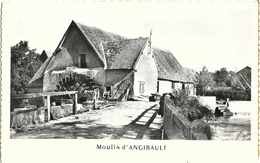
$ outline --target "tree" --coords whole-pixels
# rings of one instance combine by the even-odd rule
[[[226,86],[231,87],[232,86],[231,83],[231,77],[235,75],[235,72],[233,71],[229,71],[228,73],[228,77],[225,82]]]
[[[36,53],[36,49],[29,49],[28,42],[29,41],[20,41],[19,43],[14,46],[11,47],[11,95],[22,94],[26,92],[26,86],[36,72],[40,67],[42,65],[42,61],[39,59],[40,55]]]
[[[221,68],[221,69],[216,71],[214,74],[214,81],[216,82],[217,86],[226,86],[226,83],[225,83],[228,79],[229,78],[229,74],[227,70],[225,69],[227,68]]]
[[[202,70],[199,74],[198,78],[197,93],[197,94],[202,95],[204,94],[206,90],[207,90],[215,85],[215,83],[213,79],[213,76],[211,72],[208,72],[208,70],[205,65],[202,69]]]

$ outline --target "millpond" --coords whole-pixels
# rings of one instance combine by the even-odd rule
[[[230,101],[228,109],[234,114],[231,116],[222,116],[216,117],[212,120],[207,121],[210,125],[211,129],[213,133],[212,140],[237,140],[241,141],[246,140],[251,140],[251,115],[252,105],[250,101]]]

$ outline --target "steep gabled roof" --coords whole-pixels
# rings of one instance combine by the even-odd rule
[[[235,75],[235,77],[244,89],[251,89],[251,68],[248,66],[235,73],[234,77]]]
[[[48,57],[50,58],[46,58],[48,59],[46,60],[45,61],[41,66],[33,77],[29,82],[27,86],[29,86],[33,84],[33,82],[42,77],[50,61],[52,57]]]
[[[87,42],[91,46],[98,56],[103,63],[106,69],[134,69],[135,64],[138,60],[139,56],[147,43],[148,38],[144,38],[140,37],[135,39],[131,39],[109,32],[100,29],[95,27],[90,27],[79,23],[74,21],[73,20],[69,26],[76,26],[84,38]],[[54,57],[58,54],[68,54],[67,49],[61,46],[70,28],[65,32],[65,33],[57,48],[52,56],[47,59],[34,76],[29,83],[29,84],[43,76],[45,72],[49,69],[50,66],[55,66],[55,61],[57,64],[63,60],[69,58],[64,56],[60,57]]]
[[[66,48],[63,48],[55,54],[48,58],[47,59],[39,69],[30,81],[27,86],[32,86],[34,82],[35,81],[40,78],[44,76],[44,74],[48,72],[52,72],[54,70],[61,70],[65,68],[64,66],[72,66],[72,59],[68,52]],[[66,65],[64,64],[65,62],[66,64]]]
[[[46,57],[51,57],[52,56],[52,52],[43,50],[42,55],[44,53],[48,56]]]
[[[44,62],[48,59],[47,58],[51,57],[52,56],[52,52],[43,50],[43,51],[40,56],[41,61]]]
[[[157,48],[153,48],[153,52],[154,54],[157,67],[158,71],[158,79],[173,81],[182,82],[190,82],[188,78],[187,77],[187,73],[181,65],[170,51],[165,51]]]
[[[75,23],[86,39],[91,45],[98,55],[99,57],[107,67],[107,69],[132,69],[142,49],[145,45],[148,39],[149,38],[142,38],[142,37],[135,39],[131,39],[109,32],[107,32],[98,28],[94,27],[90,27],[74,21],[71,23]]]

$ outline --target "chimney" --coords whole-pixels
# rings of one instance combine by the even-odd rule
[[[150,36],[148,40],[148,55],[151,54],[152,54],[152,45],[151,38],[152,34],[152,30],[151,28],[150,35]]]

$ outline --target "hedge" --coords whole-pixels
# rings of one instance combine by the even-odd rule
[[[216,96],[217,100],[226,100],[228,97],[230,100],[237,101],[250,101],[251,99],[251,90],[245,90],[247,91],[239,90],[235,90],[231,89],[229,90],[209,90],[205,92],[203,96]],[[201,94],[197,94],[201,96],[203,95]]]

